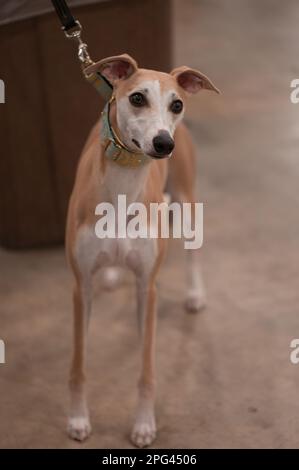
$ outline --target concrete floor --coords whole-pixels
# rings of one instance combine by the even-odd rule
[[[290,81],[299,76],[298,47],[299,6],[297,0],[283,2],[276,0],[200,0],[176,1],[175,26],[175,61],[197,67],[209,75],[224,94],[220,96],[204,93],[190,102],[188,118],[200,148],[200,200],[205,203],[204,273],[209,297],[209,307],[197,316],[185,314],[181,304],[184,290],[183,257],[177,243],[171,243],[167,260],[161,272],[157,353],[158,357],[158,398],[157,409],[159,433],[155,447],[184,448],[299,447],[299,367],[289,363],[290,340],[299,336],[298,239],[299,168],[298,157],[299,135],[298,127],[299,107],[289,103]],[[136,394],[135,387],[139,360],[134,308],[134,295],[130,278],[117,294],[102,293],[100,287],[96,289],[89,348],[89,392],[93,430],[91,438],[83,445],[70,441],[65,434],[66,387],[71,341],[70,277],[66,268],[62,249],[25,252],[0,252],[1,336],[6,342],[7,364],[0,366],[0,447],[130,448],[128,437]]]

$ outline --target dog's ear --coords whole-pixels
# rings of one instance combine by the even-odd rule
[[[203,89],[211,90],[217,93],[221,93],[214,85],[209,78],[200,72],[196,70],[189,68],[185,66],[180,66],[182,67],[175,68],[170,74],[175,77],[179,86],[183,88],[186,93],[190,94],[194,94]]]
[[[127,54],[121,54],[123,55],[114,56],[103,59],[96,63],[86,68],[86,73],[88,74],[93,73],[99,71],[113,86],[117,81],[126,79],[130,77],[133,73],[137,71],[138,67],[137,63],[132,57]]]

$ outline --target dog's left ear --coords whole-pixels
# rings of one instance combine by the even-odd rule
[[[137,63],[132,57],[127,54],[121,54],[123,55],[114,56],[106,58],[86,68],[85,71],[88,74],[93,73],[99,71],[113,86],[117,81],[126,79],[130,77],[133,73],[137,71],[138,67]]]
[[[211,90],[217,93],[221,93],[217,87],[216,88],[209,78],[197,70],[191,69],[185,66],[181,66],[173,70],[170,74],[175,77],[179,85],[189,94],[194,94],[203,89]]]

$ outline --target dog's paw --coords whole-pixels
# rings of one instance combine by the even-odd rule
[[[152,444],[156,437],[156,429],[155,425],[154,420],[149,420],[151,421],[143,421],[145,422],[136,423],[133,429],[131,436],[131,440],[133,444],[137,447],[142,448],[146,447]]]
[[[188,312],[193,313],[195,313],[201,310],[206,307],[206,298],[204,294],[201,295],[196,293],[190,293],[192,294],[188,295],[185,301],[185,308]]]
[[[67,432],[70,438],[81,442],[88,438],[91,432],[91,427],[90,422],[88,417],[70,417],[68,420],[67,428]]]

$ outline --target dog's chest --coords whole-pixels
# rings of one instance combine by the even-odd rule
[[[102,201],[108,201],[112,202],[116,210],[117,207],[118,195],[125,195],[127,200],[127,204],[140,200],[140,195],[143,191],[146,184],[149,169],[148,164],[132,170],[120,167],[120,166],[112,162],[108,162],[104,179],[102,183],[101,194],[100,196]]]
[[[119,230],[120,226],[127,226],[130,217],[127,213],[127,209],[130,204],[142,201],[142,196],[147,179],[149,169],[147,165],[139,168],[133,171],[121,168],[114,163],[108,162],[106,172],[98,196],[98,200],[113,206],[112,214],[115,214],[113,226],[115,226],[115,235],[101,238],[101,229],[99,238],[96,228],[99,224],[82,226],[77,233],[76,242],[76,255],[80,269],[87,273],[106,266],[120,266],[127,267],[138,273],[144,273],[151,272],[155,262],[158,250],[157,238],[132,238],[123,234],[119,237]],[[124,207],[121,206],[120,197],[124,200]],[[105,213],[101,209],[98,214],[100,219],[100,215]]]
[[[120,266],[129,268],[138,274],[143,274],[150,273],[154,265],[157,253],[157,240],[149,238],[144,239],[140,238],[135,239],[127,238],[106,238],[100,239],[96,236],[95,231],[93,226],[84,226],[79,230],[76,245],[76,258],[81,271],[88,273],[96,270],[102,267],[109,266]]]

